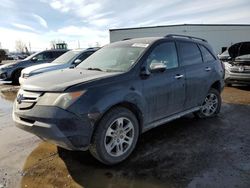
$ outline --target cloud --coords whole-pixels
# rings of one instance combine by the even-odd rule
[[[12,23],[13,26],[20,29],[29,30],[35,32],[35,29],[27,25],[23,24],[16,23]]]
[[[0,27],[0,40],[3,48],[9,49],[14,52],[15,48],[15,41],[20,40],[24,42],[27,46],[30,42],[32,51],[39,51],[51,48],[50,47],[50,41],[55,40],[61,40],[65,41],[68,45],[69,49],[73,49],[78,47],[78,40],[82,48],[93,47],[98,43],[103,46],[109,42],[108,35],[108,31],[104,32],[100,30],[96,30],[86,27],[81,27],[71,26],[59,28],[58,30],[54,31],[53,30],[45,32],[42,35],[38,33],[34,32],[30,32],[28,28],[25,25],[13,23],[15,24],[13,26],[21,28],[27,30],[17,30],[8,28]]]
[[[29,43],[31,43],[32,50],[40,50],[45,49],[49,46],[49,42],[47,46],[47,40],[49,39],[45,39],[42,35],[41,37],[39,34],[27,31],[17,30],[0,27],[0,34],[1,32],[0,39],[1,43],[3,48],[10,49],[8,50],[14,51],[15,49],[15,43],[17,40],[21,40],[22,41],[28,46]],[[18,24],[17,26],[19,27],[20,25]],[[23,27],[23,26],[24,25],[20,26]]]
[[[86,27],[67,26],[59,29],[56,32],[57,34],[69,38],[77,38],[86,44],[92,44],[98,42],[102,45],[107,44],[109,40],[108,37],[108,31],[104,31]]]
[[[33,13],[32,16],[38,21],[40,25],[46,28],[48,28],[48,27],[47,23],[45,19],[38,15]]]
[[[1,0],[0,7],[9,8],[15,8],[16,6],[17,5],[13,2],[15,1],[9,0]]]
[[[4,0],[0,5],[0,17],[5,19],[0,19],[0,40],[2,44],[9,45],[8,41],[18,40],[20,39],[31,42],[32,47],[36,50],[41,50],[48,46],[51,40],[61,39],[68,43],[70,48],[76,48],[79,40],[82,47],[86,47],[97,42],[104,44],[108,43],[109,39],[108,29],[148,26],[190,23],[216,23],[221,24],[226,23],[231,24],[236,23],[245,24],[250,23],[249,16],[250,5],[249,0],[235,0],[221,1],[213,0],[206,2],[199,0],[188,1],[180,0],[174,0],[170,1],[158,0],[115,1],[109,0],[42,0],[34,2],[30,0],[25,4],[21,1],[8,0]],[[4,33],[2,32],[5,27]]]

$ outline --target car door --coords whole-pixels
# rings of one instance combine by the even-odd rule
[[[178,61],[175,43],[174,41],[170,42],[164,42],[157,45],[153,49],[149,54],[145,62],[146,65],[150,72],[150,75],[142,80],[143,84],[143,94],[145,98],[146,102],[146,110],[147,114],[145,118],[146,118],[149,123],[166,117],[181,111],[184,103],[185,97],[185,79],[184,70],[178,66]],[[166,70],[163,72],[152,72],[151,68],[153,64],[157,64],[158,63],[164,63],[166,66]]]
[[[178,53],[180,57],[180,65],[185,69],[186,89],[186,97],[185,104],[184,106],[186,110],[191,108],[196,107],[201,105],[207,92],[208,84],[209,80],[209,76],[211,69],[208,65],[203,62],[203,60],[201,52],[197,44],[191,41],[190,42],[184,41],[180,41],[176,43],[178,48]]]

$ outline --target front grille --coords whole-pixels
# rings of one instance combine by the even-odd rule
[[[35,105],[39,98],[42,94],[42,92],[32,92],[28,91],[20,90],[17,95],[16,101],[17,107],[20,110],[25,110],[33,108],[34,104]]]
[[[250,73],[250,66],[234,66],[230,68],[230,72],[241,73]]]

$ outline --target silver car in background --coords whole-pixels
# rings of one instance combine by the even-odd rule
[[[81,62],[91,55],[99,49],[101,49],[98,47],[94,47],[96,48],[81,49],[77,49],[69,51],[64,54],[50,63],[40,64],[42,65],[37,65],[26,68],[22,70],[21,75],[19,78],[19,83],[22,84],[30,77],[36,75],[47,72],[56,70],[63,69],[76,66]]]
[[[250,85],[250,41],[248,42],[243,42],[237,43],[229,47],[227,51],[220,55],[219,56],[220,60],[224,63],[225,69],[225,81],[226,85],[230,86],[232,84],[246,84]],[[225,54],[229,54],[227,58]]]

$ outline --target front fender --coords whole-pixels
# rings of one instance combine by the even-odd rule
[[[130,104],[134,106],[139,110],[141,114],[144,114],[145,105],[145,101],[142,95],[139,91],[135,90],[125,90],[127,91],[121,90],[116,91],[111,93],[108,93],[100,98],[101,99],[97,100],[95,104],[90,108],[89,113],[90,114],[94,114],[98,113],[99,115],[94,119],[96,120],[100,119],[100,117],[113,107],[119,105],[119,104],[123,104],[125,103]]]

